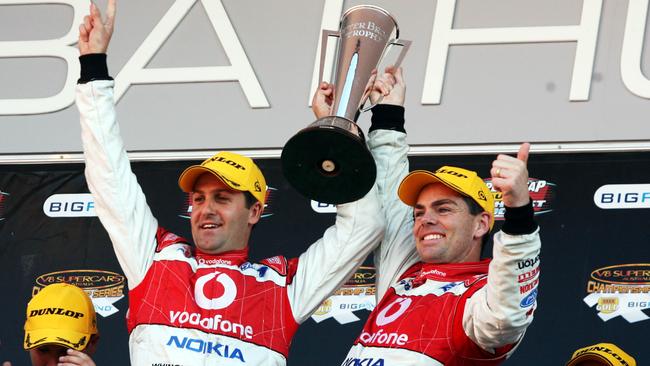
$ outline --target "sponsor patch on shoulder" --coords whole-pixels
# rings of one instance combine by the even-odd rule
[[[186,244],[189,242],[186,239],[179,236],[165,229],[166,228],[158,227],[156,235],[157,246],[156,250],[159,251],[171,245],[179,243]]]
[[[281,256],[273,256],[275,257],[268,258],[261,261],[261,263],[271,268],[283,276],[287,274],[287,261],[285,257]]]

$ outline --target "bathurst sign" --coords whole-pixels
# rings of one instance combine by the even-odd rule
[[[118,73],[116,79],[115,99],[119,100],[130,86],[139,84],[226,81],[238,83],[252,108],[271,108],[270,104],[241,41],[222,1],[176,0]],[[570,42],[577,43],[569,101],[588,101],[590,90],[603,0],[587,0],[583,1],[582,22],[577,25],[455,29],[451,27],[457,5],[455,0],[440,0],[435,10],[432,28],[429,35],[431,39],[422,95],[422,104],[440,104],[449,46],[463,44],[483,45],[492,44]],[[5,99],[0,100],[0,115],[49,113],[62,109],[74,103],[74,89],[79,71],[78,52],[75,46],[77,38],[77,26],[88,12],[88,2],[84,0],[57,0],[48,2],[71,6],[73,16],[66,34],[60,38],[24,41],[0,42],[0,57],[56,57],[64,60],[67,68],[66,82],[61,90],[53,96],[39,98]],[[166,68],[164,73],[158,73],[146,67],[191,9],[200,2],[231,64],[226,66]],[[634,29],[644,29],[647,16],[648,2],[640,0],[630,0],[622,53],[621,70],[623,82],[632,93],[641,97],[650,98],[650,83],[637,68],[643,43],[643,35]],[[343,0],[326,0],[320,23],[325,28],[336,28],[343,6]],[[0,5],[33,5],[44,3],[32,0],[2,0]],[[311,87],[307,94],[308,98],[316,88],[318,70],[314,67]],[[314,42],[316,48],[320,48],[320,42]]]
[[[648,62],[642,57],[648,11],[648,0],[613,2],[604,8],[604,0],[586,0],[553,4],[539,0],[525,2],[531,6],[509,6],[507,2],[477,2],[461,6],[457,0],[414,0],[407,5],[383,0],[370,0],[370,4],[384,6],[403,23],[400,32],[413,40],[415,46],[403,62],[409,85],[409,143],[429,146],[437,144],[485,144],[521,141],[610,141],[635,140],[649,129],[643,118],[650,94],[650,80],[642,73]],[[284,8],[270,2],[209,0],[121,1],[108,61],[115,83],[115,97],[128,151],[172,151],[203,150],[211,147],[279,149],[293,132],[300,129],[310,112],[306,107],[318,83],[321,29],[336,29],[341,15],[354,1],[326,0],[317,3],[289,0]],[[88,0],[0,0],[0,22],[3,36],[0,45],[0,68],[4,71],[0,85],[0,118],[4,138],[0,153],[81,151],[77,134],[68,134],[75,121],[71,118],[76,83],[80,70],[76,46],[78,26],[88,12]],[[215,125],[236,122],[238,127],[185,138],[179,133],[180,121],[193,130],[213,130]],[[477,120],[501,124],[503,128],[483,129],[480,134],[463,133]],[[430,129],[431,106],[440,104],[435,118],[449,122],[446,129]],[[608,117],[614,108],[602,100],[624,102],[625,108],[616,109],[616,127]],[[599,52],[598,44],[605,44],[619,52]],[[597,100],[589,95],[596,86],[603,96]],[[37,128],[44,138],[26,139]],[[26,33],[25,21],[40,28]],[[527,126],[550,126],[532,130],[521,123],[523,115]],[[608,27],[600,26],[603,18],[608,19]],[[169,96],[175,103],[159,102]],[[285,11],[302,15],[297,20]],[[257,132],[241,135],[241,129]],[[596,61],[602,68],[594,72]],[[604,88],[603,79],[612,82]],[[107,2],[98,0],[100,9]],[[610,30],[620,28],[622,35]]]

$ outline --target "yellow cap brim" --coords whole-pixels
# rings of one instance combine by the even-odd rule
[[[415,170],[407,175],[402,181],[398,189],[398,195],[401,201],[408,205],[413,207],[416,205],[418,196],[424,187],[430,184],[437,183],[441,183],[458,193],[466,196],[467,195],[455,187],[440,179],[430,172],[425,170]]]
[[[39,329],[37,330],[26,331],[23,344],[24,349],[28,350],[48,344],[54,344],[80,351],[86,348],[92,334],[83,333],[75,331],[63,329]],[[82,344],[79,344],[84,336],[85,338]],[[29,335],[30,343],[26,342]]]
[[[424,187],[430,184],[437,183],[441,183],[459,194],[470,198],[475,201],[477,200],[464,192],[462,188],[435,175],[431,172],[426,170],[415,170],[407,175],[402,181],[398,189],[398,196],[400,200],[409,206],[414,207],[417,203],[418,196]],[[486,210],[480,203],[479,204],[490,216],[490,220],[489,224],[490,230],[493,228],[495,220],[493,211]]]
[[[179,178],[178,183],[182,191],[189,193],[193,191],[196,181],[201,175],[205,173],[209,173],[215,176],[221,180],[225,184],[231,188],[235,190],[241,191],[245,191],[248,189],[242,189],[242,187],[234,185],[228,178],[210,169],[200,165],[193,165],[184,170],[181,174]]]
[[[614,365],[610,360],[603,356],[595,354],[591,353],[593,354],[585,354],[578,357],[568,362],[566,366],[573,366],[581,362],[586,361],[593,361],[604,362],[603,365]]]

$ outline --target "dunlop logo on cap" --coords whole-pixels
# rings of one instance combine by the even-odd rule
[[[237,169],[246,171],[246,168],[240,164],[239,164],[232,160],[219,156],[214,156],[216,157],[213,157],[208,161],[213,162],[220,162],[225,163],[234,167]]]
[[[466,175],[452,170],[442,169],[440,169],[436,171],[436,175],[438,173],[442,173],[452,175],[461,178],[470,178]]]

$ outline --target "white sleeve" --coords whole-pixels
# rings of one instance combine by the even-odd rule
[[[374,187],[365,197],[357,201],[337,206],[337,211],[335,224],[326,230],[323,237],[309,247],[299,258],[296,273],[291,284],[287,288],[291,309],[297,322],[301,323],[308,318],[315,309],[329,296],[342,285],[363,262],[366,257],[377,245],[384,235],[384,220],[380,212],[376,188]]]
[[[496,348],[515,343],[521,339],[527,327],[533,320],[532,312],[536,306],[537,285],[539,277],[539,256],[541,244],[539,234],[539,227],[534,233],[522,235],[510,235],[501,231],[494,235],[493,258],[489,267],[487,284],[466,301],[463,317],[463,328],[467,336],[475,343],[485,350],[491,352]]]
[[[128,280],[128,285],[131,290],[142,281],[153,260],[156,243],[157,222],[146,202],[146,198],[131,169],[116,120],[113,93],[114,82],[109,80],[101,80],[77,85],[76,96],[76,105],[80,112],[80,117],[85,164],[85,174],[89,189],[94,198],[97,215],[110,236],[118,260]]]
[[[413,227],[413,209],[399,200],[397,193],[400,182],[409,172],[408,152],[409,147],[406,141],[406,134],[398,131],[380,129],[370,132],[368,144],[377,166],[377,184],[382,205],[382,211],[387,223],[384,239],[374,254],[376,270],[376,299],[380,300],[391,284],[395,283],[401,274],[408,268],[419,260],[412,231]]]

